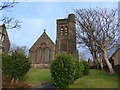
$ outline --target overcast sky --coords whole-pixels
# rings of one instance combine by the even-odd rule
[[[30,48],[40,36],[43,32],[45,28],[46,30],[46,31],[50,38],[55,42],[56,38],[56,20],[61,18],[67,18],[68,14],[73,13],[73,9],[87,8],[91,7],[92,8],[99,7],[112,8],[116,8],[118,7],[118,3],[116,2],[19,2],[16,6],[10,9],[10,11],[5,11],[1,14],[4,15],[6,15],[10,17],[14,17],[14,18],[19,20],[22,21],[20,29],[7,30],[9,35],[10,42],[22,46],[28,46],[26,47]]]

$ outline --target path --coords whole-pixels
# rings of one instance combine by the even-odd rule
[[[51,88],[55,90],[56,88],[52,83],[48,82],[46,83],[45,83],[42,85],[36,88]]]

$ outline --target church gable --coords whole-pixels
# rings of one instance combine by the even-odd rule
[[[30,52],[29,57],[32,62],[32,63],[37,64],[49,64],[52,59],[54,58],[55,52],[54,53],[55,49],[55,46],[53,42],[46,33],[45,30],[43,33],[34,44],[30,49],[29,52]]]
[[[52,46],[50,45],[54,45],[53,41],[52,41],[48,35],[47,35],[45,31],[43,33],[33,45],[30,49],[30,51],[32,51],[37,47],[35,46],[39,47],[41,43],[47,43],[45,44]]]

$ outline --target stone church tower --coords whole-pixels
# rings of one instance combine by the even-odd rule
[[[68,18],[64,19],[58,19],[57,22],[57,31],[56,46],[56,54],[57,54],[61,52],[65,52],[74,56],[77,57],[76,42],[76,30],[75,19],[75,15],[74,14],[70,14],[69,13]]]

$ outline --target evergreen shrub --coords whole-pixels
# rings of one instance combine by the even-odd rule
[[[64,88],[73,83],[75,74],[75,64],[76,64],[73,57],[65,53],[60,53],[62,54],[57,55],[55,59],[53,61],[51,65],[51,71],[52,81],[54,85],[60,88]]]

